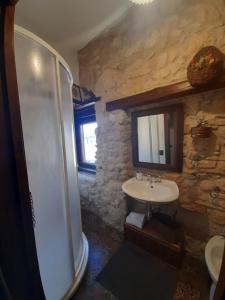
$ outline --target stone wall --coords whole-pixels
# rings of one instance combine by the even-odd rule
[[[88,184],[89,192],[85,194],[85,188],[82,189],[83,198],[82,205],[100,215],[104,221],[121,230],[127,208],[126,198],[121,190],[121,183],[133,175],[135,171],[132,165],[131,151],[130,112],[116,111],[110,113],[105,111],[105,103],[109,101],[186,79],[186,67],[193,56],[202,46],[215,45],[225,53],[225,5],[223,0],[156,0],[152,5],[132,7],[123,19],[111,29],[104,32],[79,52],[80,76],[80,84],[88,87],[103,98],[96,105],[98,127],[97,132],[97,172],[95,180]],[[163,176],[176,180],[180,190],[180,195],[178,219],[184,223],[188,250],[196,254],[204,247],[204,243],[210,235],[222,233],[225,227],[225,99],[225,91],[222,90],[182,99],[174,99],[174,103],[182,101],[184,105],[185,116],[184,133],[184,161],[182,173],[171,173],[163,172]],[[203,116],[213,128],[213,136],[203,141],[192,141],[189,129],[197,124],[198,119]],[[84,188],[86,184],[81,180]]]

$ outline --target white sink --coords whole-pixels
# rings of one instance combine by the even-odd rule
[[[179,190],[177,185],[176,182],[170,180],[166,180],[162,179],[161,182],[153,183],[148,182],[150,181],[144,180],[137,180],[135,177],[130,179],[123,183],[122,188],[123,192],[135,199],[154,203],[168,203],[177,200],[179,196]]]

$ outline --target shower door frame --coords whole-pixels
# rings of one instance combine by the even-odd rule
[[[0,7],[4,9],[4,23],[0,31],[2,42],[0,46],[1,69],[0,86],[5,89],[4,101],[0,98],[0,180],[5,183],[0,188],[0,195],[4,195],[4,199],[0,201],[0,220],[1,240],[2,244],[0,248],[0,268],[3,260],[3,269],[4,276],[14,300],[44,300],[45,296],[43,288],[38,260],[33,223],[32,206],[30,194],[25,154],[20,107],[19,96],[17,83],[14,48],[14,32],[17,31],[32,38],[50,50],[56,57],[56,62],[59,69],[59,61],[68,73],[72,83],[72,75],[67,64],[64,60],[51,46],[35,35],[20,26],[14,26],[14,14],[16,1],[0,1]],[[62,299],[70,299],[77,289],[84,274],[87,265],[88,253],[88,241],[82,232],[82,251],[79,263],[75,269],[74,280],[70,288]],[[4,242],[10,233],[8,240],[18,244],[13,250]],[[15,179],[15,184],[6,177],[6,173],[11,171]],[[10,162],[5,162],[4,152],[10,151]],[[9,146],[8,140],[4,140],[5,136],[12,139]],[[11,216],[10,207],[15,215]],[[14,269],[10,269],[10,265],[14,264]],[[58,89],[59,97],[58,102],[60,99],[60,89]],[[24,293],[18,293],[22,289]],[[8,218],[11,217],[10,224]]]
[[[0,206],[0,220],[1,236],[0,259],[1,267],[10,295],[15,300],[23,298],[25,300],[44,300],[45,298],[40,275],[35,242],[33,224],[32,213],[26,164],[20,110],[19,99],[16,75],[14,48],[14,18],[15,6],[18,1],[1,1],[1,26],[0,30],[1,42],[0,51],[1,69],[0,73],[1,77],[0,122],[0,166],[1,164],[0,173],[0,192],[2,196]]]

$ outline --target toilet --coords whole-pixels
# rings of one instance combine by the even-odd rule
[[[205,249],[205,259],[206,263],[210,276],[212,280],[212,284],[210,290],[210,295],[209,299],[212,300],[213,298],[216,286],[218,280],[221,267],[222,263],[223,254],[225,242],[225,238],[222,236],[217,235],[217,236],[212,237],[208,242]]]

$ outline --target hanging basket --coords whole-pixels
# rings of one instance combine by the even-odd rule
[[[213,46],[209,46],[203,48],[194,56],[189,65],[187,69],[187,76],[188,80],[193,87],[197,87],[205,85],[205,84],[213,82],[216,79],[222,75],[224,68],[224,60],[225,56],[224,55],[220,50]]]

